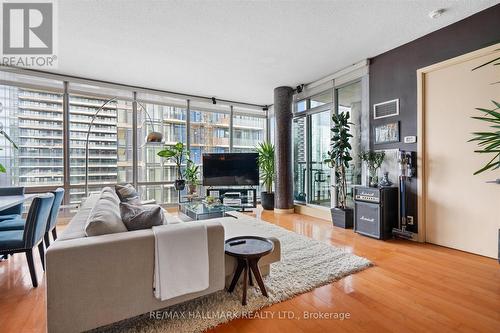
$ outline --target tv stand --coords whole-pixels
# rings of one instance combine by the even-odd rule
[[[242,212],[245,212],[245,209],[255,208],[257,201],[257,192],[255,188],[217,188],[213,187],[206,190],[206,195],[214,197],[220,200],[220,202],[227,206],[237,208]]]

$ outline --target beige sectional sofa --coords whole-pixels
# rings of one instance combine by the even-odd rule
[[[85,230],[87,219],[100,197],[98,193],[87,199],[61,235],[49,248],[46,255],[47,303],[47,324],[49,333],[62,332],[78,332],[91,329],[200,297],[223,289],[235,270],[235,261],[224,254],[224,240],[232,237],[244,235],[258,235],[242,222],[238,224],[238,219],[228,217],[197,222],[181,222],[185,223],[206,223],[208,235],[209,267],[209,288],[200,292],[188,294],[164,301],[160,301],[153,296],[154,249],[155,243],[152,229],[124,232],[90,237],[86,237]],[[280,245],[278,240],[271,238],[276,246],[274,252],[264,257],[259,263],[263,275],[268,274],[270,264],[280,260]],[[175,218],[169,215],[168,219]]]

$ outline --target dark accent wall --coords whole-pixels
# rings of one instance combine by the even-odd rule
[[[374,145],[371,139],[373,149],[402,149],[412,151],[417,151],[417,144],[404,144],[402,139],[406,136],[417,136],[417,83],[416,70],[421,68],[500,42],[500,5],[496,5],[453,24],[387,52],[372,58],[370,62],[370,79],[369,83],[370,97],[370,131],[373,139],[374,126],[396,120],[400,120],[400,134],[401,142],[397,143],[378,145]],[[375,120],[373,118],[373,104],[397,98],[400,102],[400,112],[399,116]],[[416,182],[414,178],[409,185],[408,215],[412,215],[418,222],[417,211],[417,187]],[[416,224],[412,231],[417,232]]]

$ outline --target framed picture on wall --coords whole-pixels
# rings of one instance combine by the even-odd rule
[[[374,142],[376,144],[392,143],[400,141],[399,126],[399,121],[378,125],[375,127],[374,134],[375,135]]]

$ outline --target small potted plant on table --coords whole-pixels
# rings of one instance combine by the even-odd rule
[[[177,178],[175,182],[174,186],[177,191],[182,191],[185,187],[185,181],[183,177],[182,169],[181,168],[183,164],[189,162],[189,153],[182,142],[178,142],[172,146],[167,146],[162,150],[157,153],[157,155],[166,159],[174,162],[176,166],[177,172]]]
[[[350,133],[350,112],[342,113],[332,115],[333,126],[331,130],[333,133],[331,140],[331,149],[328,153],[328,158],[324,162],[334,169],[336,181],[337,199],[337,206],[330,209],[334,226],[345,228],[352,228],[353,224],[353,209],[347,206],[347,182],[346,171],[349,167],[349,163],[352,159],[350,154],[351,146],[349,141],[352,136]]]
[[[197,186],[200,184],[199,179],[199,166],[190,160],[187,161],[187,166],[185,171],[185,175],[186,181],[188,185],[188,191],[189,195],[194,195],[196,192]]]
[[[275,178],[275,149],[273,144],[266,142],[262,142],[264,143],[260,143],[256,150],[258,154],[258,163],[260,170],[260,177],[262,181],[265,191],[261,192],[261,202],[263,209],[268,210],[274,210],[274,193],[272,190],[273,183]]]

